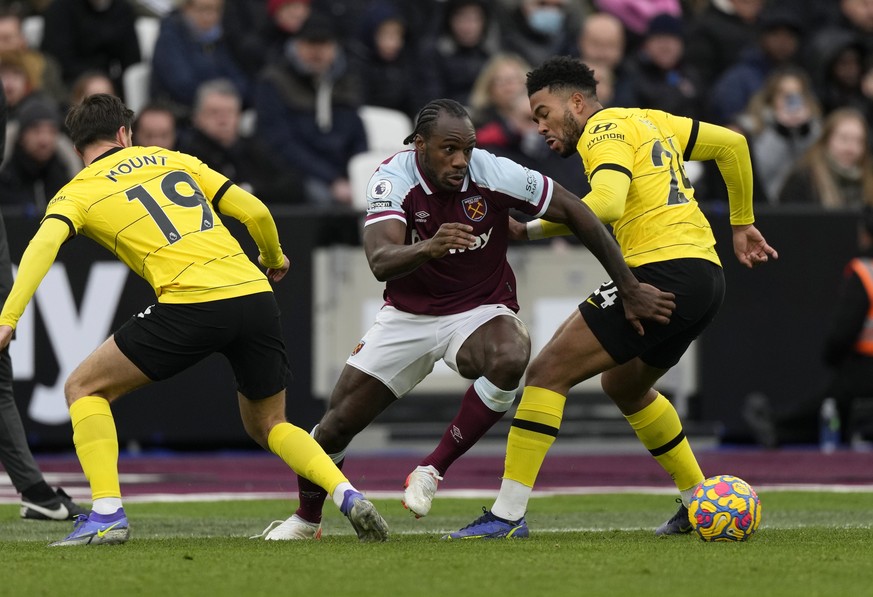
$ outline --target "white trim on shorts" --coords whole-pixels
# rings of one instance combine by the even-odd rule
[[[387,304],[380,310],[373,325],[365,334],[355,352],[347,359],[346,363],[381,381],[399,398],[405,395],[421,382],[433,370],[435,363],[441,359],[454,371],[458,373],[457,354],[468,337],[484,324],[498,316],[510,316],[523,323],[511,309],[500,303],[480,306],[465,312],[451,315],[420,315],[407,313]]]

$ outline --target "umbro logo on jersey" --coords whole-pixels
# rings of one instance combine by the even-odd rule
[[[426,222],[428,217],[431,215],[428,212],[424,211],[417,211],[419,212],[415,212],[415,221],[418,222]]]

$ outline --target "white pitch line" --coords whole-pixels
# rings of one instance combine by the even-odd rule
[[[153,493],[125,496],[123,501],[133,503],[211,502],[219,501],[282,500],[297,501],[297,492],[216,492],[200,493],[192,492],[183,494],[169,493]],[[573,487],[537,490],[533,492],[533,498],[576,495],[634,494],[659,495],[671,495],[676,493],[675,488],[648,486],[602,486],[598,487]],[[755,486],[758,493],[794,491],[845,493],[873,493],[873,485],[859,485],[787,484],[785,485],[767,485]],[[490,500],[496,498],[497,490],[445,489],[439,491],[439,497],[462,498]],[[20,498],[11,486],[6,487],[0,482],[0,504],[14,504],[20,502]],[[393,500],[402,498],[402,491],[365,491],[367,498]],[[88,501],[90,494],[87,488],[75,488],[67,490],[73,498],[82,501]]]

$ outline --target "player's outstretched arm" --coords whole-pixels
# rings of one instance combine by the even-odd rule
[[[20,261],[17,276],[0,315],[0,349],[5,348],[11,339],[12,332],[25,308],[54,261],[61,246],[70,236],[70,229],[67,222],[51,217],[44,220],[37,232],[31,240]]]
[[[409,245],[405,244],[406,224],[397,219],[388,219],[365,227],[363,237],[364,248],[371,270],[378,281],[384,281],[397,278],[412,272],[428,260],[442,258],[452,250],[464,250],[474,247],[477,239],[472,233],[473,227],[459,223],[443,223],[432,238],[423,240]]]
[[[288,258],[283,254],[279,240],[276,226],[267,206],[253,195],[235,185],[231,185],[220,201],[219,209],[222,214],[235,218],[245,225],[247,230],[259,248],[259,263],[267,269],[267,276],[272,282],[277,282],[283,278],[290,265]]]
[[[749,268],[765,263],[771,258],[778,259],[778,252],[768,244],[762,234],[758,231],[754,225],[747,225],[733,226],[733,243],[735,254],[740,263]]]
[[[563,187],[556,184],[551,203],[544,217],[553,221],[564,222],[598,259],[616,284],[624,305],[626,317],[641,336],[644,332],[641,320],[649,320],[664,324],[668,324],[675,305],[673,294],[660,291],[652,286],[638,282],[628,267],[615,240],[591,209]]]

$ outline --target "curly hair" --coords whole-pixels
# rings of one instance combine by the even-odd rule
[[[430,102],[421,109],[417,114],[413,131],[403,141],[404,145],[411,143],[416,135],[421,135],[425,140],[429,137],[435,126],[438,118],[441,113],[445,113],[451,116],[461,118],[470,118],[469,114],[464,106],[455,100],[449,99],[438,99]]]
[[[528,97],[545,88],[553,90],[567,90],[580,91],[591,97],[596,97],[596,82],[593,70],[579,60],[568,56],[557,56],[547,60],[540,66],[527,74],[526,86],[527,86]]]

